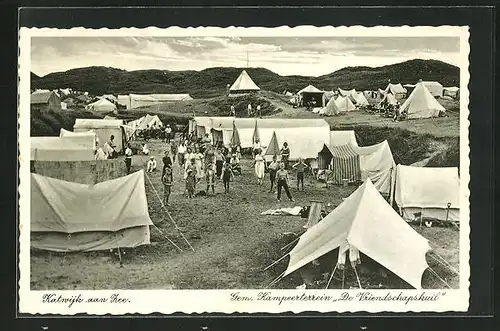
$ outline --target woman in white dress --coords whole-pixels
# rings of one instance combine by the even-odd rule
[[[259,150],[256,154],[254,164],[255,168],[255,172],[258,180],[258,184],[261,185],[263,181],[264,177],[265,169],[265,159],[261,150]]]
[[[205,177],[203,167],[204,156],[200,151],[199,149],[196,149],[195,154],[194,152],[193,157],[195,160],[195,165],[197,173],[196,174],[196,178],[198,181]]]

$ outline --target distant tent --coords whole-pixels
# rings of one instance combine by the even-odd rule
[[[99,141],[96,133],[94,130],[92,130],[81,132],[74,132],[66,130],[63,128],[61,128],[59,137],[63,138],[68,140],[68,139],[80,144],[81,144],[91,149],[95,149],[96,145],[96,141],[97,143]]]
[[[387,93],[383,90],[379,88],[377,91],[377,98],[379,99],[383,99]]]
[[[244,69],[230,88],[229,91],[231,94],[242,93],[246,93],[250,92],[259,91],[260,89],[253,81],[245,70]]]
[[[299,96],[301,101],[301,105],[303,106],[308,104],[312,102],[315,102],[316,106],[321,107],[323,107],[325,104],[324,96],[325,92],[317,88],[312,85],[308,85],[308,86],[304,88],[297,93]]]
[[[385,91],[386,94],[389,93],[393,94],[397,99],[404,98],[406,94],[407,91],[406,90],[400,83],[396,84],[393,84],[389,83],[384,91]]]
[[[342,265],[347,258],[347,254],[349,250],[349,260],[355,263],[362,262],[359,251],[391,271],[416,289],[421,289],[421,281],[423,273],[428,266],[426,259],[426,253],[431,249],[427,240],[415,231],[407,224],[401,218],[381,196],[371,182],[369,179],[323,219],[304,233],[295,246],[288,254],[290,258],[287,268],[281,277],[285,277],[303,266],[331,251],[339,248],[339,258],[336,265]]]
[[[399,110],[400,114],[406,111],[408,119],[427,118],[434,117],[438,117],[440,113],[445,111],[445,108],[436,100],[422,83],[418,83],[413,91],[406,101],[401,106]]]
[[[455,99],[458,99],[459,97],[459,91],[460,91],[459,87],[443,87],[443,96],[449,96]]]
[[[390,196],[391,192],[393,179],[395,175],[395,169],[396,165],[388,142],[386,140],[375,145],[360,147],[358,146],[354,148],[360,156],[360,162],[361,180],[363,181],[369,178],[380,193]]]
[[[142,119],[137,128],[138,130],[155,129],[161,128],[163,125],[162,121],[161,121],[157,115],[152,115],[146,114],[146,115],[142,117]]]
[[[443,94],[443,87],[439,82],[433,81],[423,81],[419,83],[421,83],[425,86],[432,96],[437,97],[441,97]]]
[[[326,106],[321,109],[320,109],[319,113],[320,115],[329,116],[337,115],[341,112],[340,111],[337,106],[334,97],[332,97],[328,102]]]
[[[334,91],[326,91],[325,90],[324,95],[325,102],[329,102],[333,97],[334,99],[335,93]]]
[[[126,109],[130,109],[131,107],[131,100],[129,95],[118,95],[117,99],[117,103],[120,105],[125,106]]]
[[[30,160],[35,161],[81,161],[94,160],[94,152],[95,146],[91,146],[93,138],[89,136],[85,136],[82,138],[88,142],[84,142],[80,137],[79,141],[58,137],[31,137],[31,153]]]
[[[347,96],[355,97],[355,96],[357,93],[355,89],[348,90],[344,90],[340,88],[338,88],[338,93],[339,91],[340,96],[349,97]]]
[[[240,146],[241,148],[241,141],[239,135],[238,130],[236,126],[235,121],[233,121],[233,128],[231,140],[231,146],[233,147]]]
[[[86,106],[87,110],[100,111],[106,112],[110,111],[113,111],[117,109],[116,105],[104,98],[98,100],[97,101]]]
[[[394,95],[390,93],[387,93],[380,102],[379,105],[381,107],[388,105],[395,106],[397,106],[399,103]]]
[[[272,136],[271,140],[268,145],[266,151],[264,155],[268,155],[272,156],[277,155],[280,153],[280,149],[276,135],[276,132],[273,132],[273,136]]]
[[[336,100],[336,105],[340,112],[346,112],[355,110],[356,108],[349,98],[350,97],[343,96],[339,96]]]
[[[150,236],[149,227],[152,223],[148,211],[148,207],[144,183],[144,171],[140,171],[124,177],[91,185],[69,182],[31,173],[31,246],[38,249],[63,252],[76,251],[88,251],[105,250],[122,247],[135,247],[146,244],[150,244]]]
[[[460,215],[460,184],[458,168],[454,167],[433,168],[398,165],[396,169],[395,184],[395,201],[404,219],[411,221],[417,220],[420,213],[423,218],[431,219],[445,220],[448,213],[448,221],[459,221]],[[451,205],[448,211],[448,203]]]
[[[355,98],[356,100],[356,105],[359,107],[368,106],[369,104],[369,103],[365,96],[363,92],[359,92],[356,96]]]

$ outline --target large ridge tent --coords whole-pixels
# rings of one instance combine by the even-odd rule
[[[330,129],[328,123],[322,119],[257,119],[260,141],[265,146],[269,146],[273,133],[276,132],[276,137],[280,147],[287,141],[290,151],[290,160],[296,160],[300,157],[304,159],[316,159],[318,153],[322,148],[324,144],[329,142],[330,138]]]
[[[91,145],[94,140],[92,136],[84,136],[78,140],[80,141],[58,137],[31,137],[31,151],[30,160],[35,161],[81,161],[94,160],[94,152],[95,146]]]
[[[421,83],[418,83],[413,91],[406,101],[402,104],[399,110],[400,114],[406,111],[407,115],[407,119],[427,118],[434,117],[438,117],[440,113],[445,111],[445,109],[433,96],[427,89],[425,85]]]
[[[335,99],[333,96],[328,102],[326,106],[319,110],[319,114],[321,115],[328,116],[338,115],[340,112],[336,104]]]
[[[150,237],[149,226],[152,222],[149,216],[144,181],[144,172],[141,170],[130,175],[116,179],[91,185],[82,184],[64,181],[31,173],[31,246],[35,248],[53,251],[87,251],[104,250],[122,247],[135,247],[146,244],[150,244]]]
[[[406,90],[400,83],[396,84],[393,84],[389,83],[384,91],[386,94],[390,93],[396,97],[397,99],[404,98],[406,94],[407,91]]]
[[[459,221],[460,191],[460,186],[458,168],[454,167],[433,168],[398,165],[396,168],[395,182],[395,201],[404,219],[410,221],[417,220],[420,214],[424,218],[441,220],[445,220],[448,214],[448,221]],[[448,202],[450,206],[448,209]]]
[[[101,146],[108,142],[112,134],[115,137],[114,142],[116,145],[116,150],[119,151],[123,150],[127,139],[123,126],[123,121],[121,120],[88,119],[76,119],[74,126],[74,132],[80,132],[92,130],[96,132],[99,142]]]
[[[389,196],[392,193],[391,188],[392,188],[393,176],[395,176],[395,169],[396,165],[388,142],[387,140],[374,145],[362,147],[358,146],[354,148],[360,156],[360,162],[361,180],[370,179],[379,192]]]
[[[157,129],[162,127],[163,125],[162,121],[160,119],[157,115],[152,115],[146,114],[146,115],[142,117],[138,127],[136,128],[140,130],[153,129]]]
[[[98,142],[98,138],[96,132],[93,130],[86,131],[82,132],[74,132],[66,130],[63,128],[61,128],[59,137],[67,140],[71,140],[87,147],[90,149],[95,149],[96,147],[96,142]]]
[[[325,91],[323,91],[317,88],[312,85],[308,85],[308,86],[304,88],[297,93],[299,96],[301,104],[299,105],[303,106],[308,104],[314,101],[317,107],[322,107],[325,105],[325,101],[324,97]]]
[[[243,70],[235,81],[229,89],[230,94],[245,93],[259,91],[260,89],[254,82],[245,70]]]
[[[346,112],[351,111],[356,109],[355,105],[352,103],[351,99],[347,96],[339,96],[336,100],[336,105],[340,112]]]
[[[86,109],[96,111],[104,111],[102,112],[114,111],[117,109],[116,105],[111,102],[105,98],[101,98],[95,102],[90,104],[86,106]]]
[[[288,265],[281,278],[286,276],[305,265],[331,251],[338,249],[339,253],[338,265],[344,264],[349,250],[349,258],[353,263],[360,259],[359,252],[363,253],[398,276],[416,289],[421,289],[421,282],[423,273],[428,267],[426,260],[426,254],[431,248],[427,240],[411,228],[384,199],[369,179],[323,219],[310,228],[301,236],[296,245],[288,254],[290,258]]]

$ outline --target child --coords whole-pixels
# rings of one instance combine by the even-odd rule
[[[232,170],[231,164],[228,162],[227,161],[224,165],[222,173],[221,178],[223,181],[224,185],[225,193],[229,193],[229,182],[234,178],[234,174]]]
[[[190,168],[187,171],[186,184],[186,188],[188,196],[188,198],[192,198],[195,196],[194,195],[196,180],[194,172],[196,171]]]
[[[298,162],[293,165],[292,168],[295,168],[297,172],[297,190],[299,190],[299,184],[301,184],[302,190],[303,192],[304,190],[304,172],[307,167],[307,164],[303,162],[303,158],[299,158]]]
[[[167,166],[163,168],[162,181],[162,182],[164,186],[164,199],[163,201],[164,205],[167,205],[171,191],[171,187],[173,183],[173,176],[171,167]]]
[[[284,189],[290,201],[294,201],[289,191],[288,178],[288,173],[285,169],[285,167],[284,163],[281,163],[279,169],[276,174],[277,182],[277,198],[278,202],[281,201],[281,192],[282,188]]]
[[[147,172],[150,173],[156,170],[157,166],[157,163],[154,157],[155,156],[151,156],[151,157],[147,164]]]
[[[209,167],[208,166],[206,174],[207,189],[206,190],[208,196],[209,192],[210,187],[212,190],[212,194],[216,195],[215,194],[214,188],[215,184],[215,168],[213,165]]]
[[[272,161],[269,165],[268,168],[270,176],[271,187],[269,191],[271,193],[273,192],[274,184],[276,180],[276,173],[279,167],[279,163],[277,161],[277,155],[274,155]]]

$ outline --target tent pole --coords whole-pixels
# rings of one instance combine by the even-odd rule
[[[287,254],[286,254],[280,258],[279,259],[275,261],[271,264],[262,270],[263,271],[265,271],[276,264],[282,260],[289,255]]]
[[[345,273],[345,269],[346,268],[342,269],[342,289],[344,289],[344,285]]]
[[[360,289],[362,289],[362,288],[359,277],[357,271],[356,267],[354,264],[353,267],[358,283]]]
[[[452,287],[443,279],[430,267],[429,268],[434,275],[441,281],[450,289],[452,289]]]
[[[459,272],[448,262],[445,259],[435,252],[431,252],[434,253],[432,254],[428,254],[432,257],[438,262],[443,264],[449,268],[451,270],[458,275],[459,275]],[[435,254],[435,255],[441,259],[441,261],[437,259],[434,255],[432,255]]]
[[[122,259],[121,254],[120,247],[117,248],[120,264],[120,267],[123,267]]]
[[[291,242],[286,245],[280,249],[283,250],[284,250],[300,239],[300,236],[298,237]]]
[[[282,277],[285,272],[282,273],[277,277],[268,285],[264,288],[269,288],[274,285],[280,280],[281,280]]]
[[[337,268],[337,263],[336,263],[331,275],[327,284],[325,288],[325,289],[329,289],[328,288],[332,280],[334,275]]]

